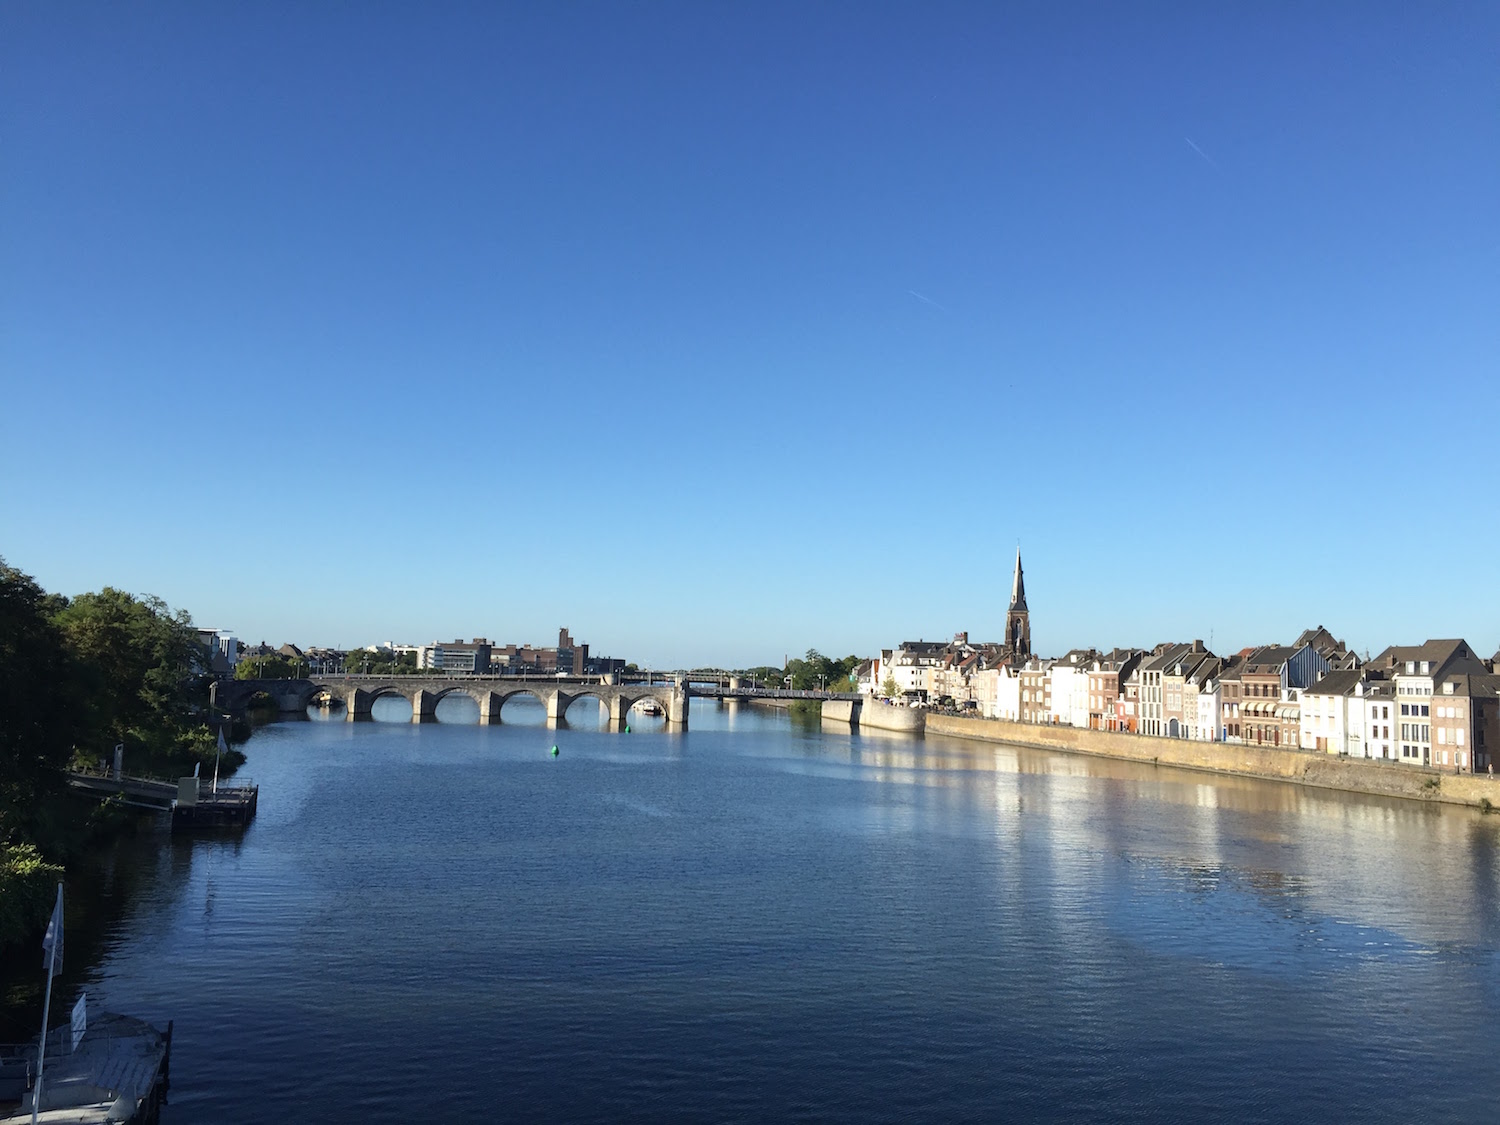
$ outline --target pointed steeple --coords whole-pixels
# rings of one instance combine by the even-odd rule
[[[1013,582],[1013,589],[1009,608],[1011,612],[1027,611],[1024,587],[1024,582],[1020,550],[1018,545]]]

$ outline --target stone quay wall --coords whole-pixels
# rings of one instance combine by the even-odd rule
[[[924,728],[926,713],[920,709],[907,708],[860,700],[827,700],[822,703],[821,716],[826,721],[834,721],[864,728],[911,733],[920,733]]]
[[[1462,774],[1385,762],[1271,747],[1165,738],[1096,730],[927,714],[925,730],[929,733],[1115,758],[1199,770],[1283,781],[1368,794],[1482,807],[1487,800],[1500,809],[1500,776]]]

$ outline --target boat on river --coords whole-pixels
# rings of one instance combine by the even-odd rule
[[[41,1109],[36,1120],[51,1125],[151,1125],[156,1122],[167,1091],[172,1029],[170,1021],[165,1032],[139,1019],[114,1013],[90,1010],[84,1032],[74,1046],[71,1026],[65,1023],[48,1034]],[[37,1044],[0,1045],[0,1125],[28,1125],[32,1120],[32,1102],[38,1053]]]

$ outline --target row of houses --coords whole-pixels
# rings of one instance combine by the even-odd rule
[[[1430,640],[1421,645],[1393,646],[1364,661],[1322,626],[1305,631],[1292,644],[1251,647],[1229,655],[1214,654],[1200,641],[1160,644],[1151,649],[1073,650],[1058,658],[1022,657],[1007,644],[970,644],[965,633],[948,642],[906,642],[865,663],[859,671],[860,691],[952,707],[991,718],[1189,739],[1281,747],[1474,772],[1491,772],[1500,742],[1500,652],[1485,660],[1463,639]]]

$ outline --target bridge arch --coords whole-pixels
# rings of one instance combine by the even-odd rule
[[[530,686],[518,686],[513,688],[503,689],[495,689],[493,694],[498,698],[499,705],[503,707],[504,703],[519,696],[531,696],[545,706],[547,702],[547,696],[542,688]]]
[[[461,683],[431,692],[434,703],[453,695],[463,695],[473,700],[483,708],[491,689]]]
[[[362,689],[372,705],[376,699],[388,696],[398,696],[410,702],[414,700],[415,691],[404,686],[393,683],[389,683],[380,686]]]

